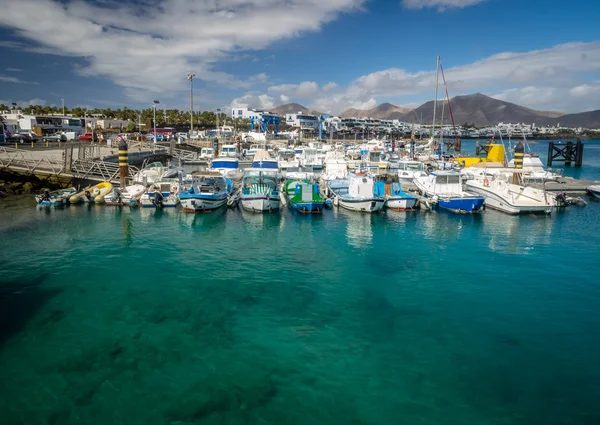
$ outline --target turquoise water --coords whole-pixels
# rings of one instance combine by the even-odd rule
[[[135,210],[80,205],[63,209],[36,209],[30,200],[2,200],[0,208],[0,424],[459,424],[600,424],[600,278],[600,201],[545,217],[512,217],[489,210],[477,216],[459,216],[443,212],[387,213],[370,216],[334,210],[319,216],[304,216],[285,209],[281,214],[254,215],[235,210],[193,215],[173,210]],[[600,149],[586,145],[586,166],[577,172],[589,178],[600,178]]]

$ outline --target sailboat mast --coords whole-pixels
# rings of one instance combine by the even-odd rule
[[[436,61],[436,67],[435,88],[434,103],[433,118],[432,131],[431,138],[435,140],[435,130],[436,118],[436,114],[438,95],[439,74],[439,70],[440,56],[437,56]]]

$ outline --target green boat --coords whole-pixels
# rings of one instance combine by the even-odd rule
[[[322,213],[325,203],[325,199],[320,195],[319,186],[317,183],[313,183],[307,180],[290,180],[285,183],[285,188],[284,192],[293,208],[302,213]]]

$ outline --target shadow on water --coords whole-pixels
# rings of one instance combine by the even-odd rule
[[[33,318],[40,309],[52,298],[62,292],[55,289],[46,289],[39,287],[48,279],[48,274],[43,274],[35,277],[17,281],[13,280],[0,280],[0,348],[13,336],[21,331],[28,321]]]

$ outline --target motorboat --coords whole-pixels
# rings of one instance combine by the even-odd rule
[[[242,181],[240,198],[242,207],[246,210],[254,212],[269,212],[279,210],[281,201],[277,183],[278,177],[269,170],[251,168],[245,171]]]
[[[422,162],[414,160],[401,160],[396,161],[397,169],[397,174],[400,181],[407,183],[412,183],[415,178],[428,176],[424,168],[424,164]]]
[[[51,191],[48,189],[44,190],[41,194],[35,196],[36,204],[43,206],[62,206],[66,205],[69,199],[72,195],[76,193],[76,188],[66,188],[53,191]]]
[[[209,171],[220,173],[224,178],[232,180],[240,180],[243,175],[243,170],[239,166],[239,161],[236,157],[228,156],[220,156],[217,158],[213,159],[210,166]]]
[[[361,173],[356,174],[349,174],[347,178],[331,180],[328,183],[328,189],[333,195],[333,204],[351,211],[364,212],[370,213],[379,211],[383,208],[385,201],[383,197],[375,194],[374,189],[374,181],[372,176]]]
[[[179,200],[184,211],[189,212],[209,212],[225,206],[234,189],[232,181],[224,178],[221,173],[212,171],[198,171],[192,173],[192,184],[189,190],[179,194]]]
[[[598,199],[600,199],[600,185],[592,185],[587,187],[587,191],[594,197]]]
[[[69,199],[69,203],[76,204],[81,202],[90,203],[104,203],[104,196],[111,192],[114,188],[110,182],[102,182],[95,185],[87,188],[79,192],[72,195]]]
[[[485,200],[486,206],[509,214],[525,214],[538,213],[549,214],[556,203],[554,195],[548,194],[545,190],[527,186],[524,185],[522,172],[514,171],[510,178],[504,173],[497,173],[466,181],[466,186],[469,191],[484,196]]]
[[[215,154],[215,152],[213,148],[208,147],[205,147],[201,148],[200,156],[198,156],[202,159],[213,159]]]
[[[180,187],[179,182],[173,179],[164,180],[160,180],[153,183],[141,197],[139,202],[142,207],[148,208],[176,207],[179,201],[178,196],[180,192]]]
[[[417,204],[417,198],[403,191],[402,188],[401,183],[395,182],[388,182],[378,181],[375,186],[375,194],[381,196],[386,200],[385,205],[387,208],[399,211],[413,210]]]
[[[144,193],[146,189],[143,185],[139,184],[135,184],[133,185],[127,186],[122,190],[119,188],[115,188],[108,194],[104,196],[104,203],[108,206],[129,206],[133,207],[138,206],[139,200]]]
[[[258,149],[254,156],[251,168],[257,170],[262,170],[277,177],[280,177],[278,162],[276,159],[272,158],[266,150],[262,150]]]
[[[219,153],[219,157],[225,157],[238,158],[239,156],[237,149],[237,146],[234,144],[228,144],[226,145],[222,145],[221,149]]]
[[[436,201],[439,207],[453,212],[464,213],[470,213],[482,211],[485,201],[484,196],[463,191],[462,184],[462,177],[457,171],[451,171],[441,171],[433,172],[425,176],[415,178],[414,182],[421,194]]]
[[[321,175],[321,179],[325,181],[337,179],[345,179],[348,175],[348,167],[343,152],[335,151],[328,151],[325,158],[324,165],[324,171]]]
[[[306,180],[290,180],[284,183],[284,188],[283,193],[287,198],[292,208],[302,213],[322,213],[325,203],[325,199],[320,194],[319,185]]]
[[[541,160],[537,155],[531,154],[525,154],[523,157],[523,169],[525,173],[522,175],[524,180],[547,181],[555,181],[563,176],[549,171],[545,169]],[[508,167],[514,169],[514,159],[508,163]]]
[[[313,148],[304,148],[301,155],[299,159],[301,167],[306,168],[312,169],[313,171],[318,172],[322,171],[323,167],[323,162],[322,158],[320,158],[318,154],[318,150]]]
[[[294,150],[288,149],[280,149],[277,154],[278,168],[281,175],[285,177],[287,172],[290,168],[294,169],[299,167],[300,161],[295,158],[295,154]]]
[[[154,162],[149,164],[144,168],[134,175],[134,183],[138,183],[146,185],[149,185],[162,178],[163,174],[168,170],[168,167],[165,167],[162,163],[158,162]]]

